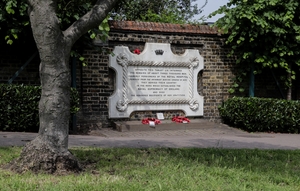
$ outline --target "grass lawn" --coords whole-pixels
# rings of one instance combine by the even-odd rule
[[[202,149],[196,148],[182,149],[158,148],[144,149],[122,148],[72,148],[72,153],[78,157],[85,170],[82,174],[59,176],[27,173],[20,175],[0,169],[0,191],[31,190],[56,190],[60,191],[77,190],[87,191],[92,190],[118,190],[122,191],[131,190],[136,191],[147,190],[172,190],[176,191],[183,190],[201,191],[202,190],[223,190],[233,191],[250,190],[283,191],[287,190],[294,191],[300,191],[300,150],[273,150],[229,149]],[[0,147],[0,165],[3,165],[19,155],[21,147]]]

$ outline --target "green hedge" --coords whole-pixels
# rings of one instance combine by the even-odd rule
[[[37,86],[12,85],[1,84],[0,85],[0,131],[16,131],[37,132],[39,127],[38,104],[40,99],[41,91],[41,87]],[[79,109],[79,98],[78,93],[76,89],[71,89],[71,110],[70,108],[71,113],[76,113]]]
[[[227,100],[219,107],[219,111],[224,123],[237,127],[250,132],[266,132],[289,133],[300,133],[300,101],[290,101],[277,99],[265,98],[249,98],[235,97]]]

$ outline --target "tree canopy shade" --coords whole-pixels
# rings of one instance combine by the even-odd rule
[[[258,69],[265,67],[274,68],[281,68],[286,71],[288,75],[287,84],[289,87],[292,79],[295,79],[295,69],[299,70],[300,62],[300,2],[295,0],[230,0],[228,4],[221,7],[210,16],[218,14],[225,14],[225,16],[221,18],[215,23],[224,33],[228,34],[227,44],[231,47],[232,51],[231,54],[237,55],[237,63],[242,63],[247,69],[253,64]]]
[[[0,9],[2,10],[0,13],[0,30],[1,28],[0,37],[0,44],[11,44],[18,40],[25,41],[23,42],[28,43],[29,36],[32,36],[32,32],[29,23],[29,17],[27,13],[28,8],[28,4],[24,1],[10,0],[4,0],[0,2]],[[87,12],[91,9],[96,2],[96,0],[83,0],[71,1],[63,0],[59,0],[55,3],[57,3],[56,15],[59,21],[59,25],[62,30],[64,30],[69,27],[71,23],[75,22],[77,20]],[[107,37],[108,27],[106,18],[101,24],[101,25],[89,30],[88,33],[82,41],[80,41],[80,46],[86,46],[90,45],[91,39],[95,38],[95,34],[102,34]]]
[[[109,30],[108,19],[121,20],[147,21],[156,22],[181,23],[196,22],[200,22],[204,19],[197,21],[193,20],[194,16],[201,13],[208,0],[199,8],[195,2],[197,0],[181,0],[177,1],[173,0],[159,0],[155,1],[141,0],[135,0],[131,1],[125,0],[118,0],[118,2],[108,16],[99,26],[91,29],[73,45],[71,55],[78,57],[84,62],[84,58],[79,56],[83,48],[99,48],[93,45],[93,39],[97,37],[104,41],[107,39]],[[26,1],[10,0],[4,0],[0,2],[0,28],[0,45],[11,44],[17,42],[32,43],[32,32],[29,23],[29,18],[27,13],[28,5]],[[96,1],[97,0],[79,0],[75,1],[63,0],[56,1],[57,5],[56,15],[59,21],[59,25],[62,30],[64,30],[69,27],[69,25],[77,20],[88,11],[92,8]]]
[[[152,21],[153,22],[183,23],[192,22],[195,15],[197,15],[201,13],[208,0],[199,8],[195,2],[197,0],[158,0],[154,1],[142,0],[134,0],[130,1],[126,0],[119,0],[110,13],[109,18],[116,20]],[[31,33],[29,22],[29,18],[27,13],[28,5],[26,1],[10,0],[2,0],[0,3],[0,27],[1,31],[0,35],[4,37],[6,44],[12,44],[17,39],[25,40]],[[75,1],[63,0],[56,1],[57,5],[56,15],[59,21],[59,24],[62,30],[65,30],[69,25],[77,20],[95,5],[96,0],[79,0]],[[102,28],[94,27],[96,28],[88,30],[92,39],[96,33],[104,33],[106,36],[107,26],[104,21]],[[2,37],[0,40],[0,44],[4,43]],[[86,37],[84,41],[88,40]]]

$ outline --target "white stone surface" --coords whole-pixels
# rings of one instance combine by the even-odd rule
[[[162,120],[164,120],[164,116],[163,113],[156,113],[157,117],[157,119]]]
[[[128,118],[133,111],[154,111],[181,110],[185,112],[186,116],[203,116],[203,96],[200,96],[197,91],[197,75],[204,68],[203,59],[198,50],[186,50],[184,54],[180,55],[173,54],[171,50],[170,44],[152,43],[146,43],[144,50],[139,55],[131,53],[127,46],[116,46],[109,60],[109,66],[115,70],[116,74],[116,78],[115,91],[109,99],[109,118]]]

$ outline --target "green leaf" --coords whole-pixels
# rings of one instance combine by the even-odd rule
[[[75,15],[72,16],[77,20],[80,18],[79,15],[75,14]]]
[[[10,14],[14,14],[16,12],[11,8],[13,7],[7,6],[6,9],[7,13]]]
[[[25,26],[29,25],[29,21],[25,22],[22,24]]]
[[[294,76],[293,74],[291,77],[292,80],[295,80],[296,78],[295,74]]]
[[[12,34],[15,39],[18,39],[18,35],[16,34]]]
[[[231,88],[227,91],[231,94],[232,94],[236,91],[235,90]]]
[[[93,32],[90,36],[91,39],[95,39],[96,38],[96,34],[94,33]]]
[[[8,41],[7,39],[7,44],[12,45],[13,43],[13,42],[10,38]]]

